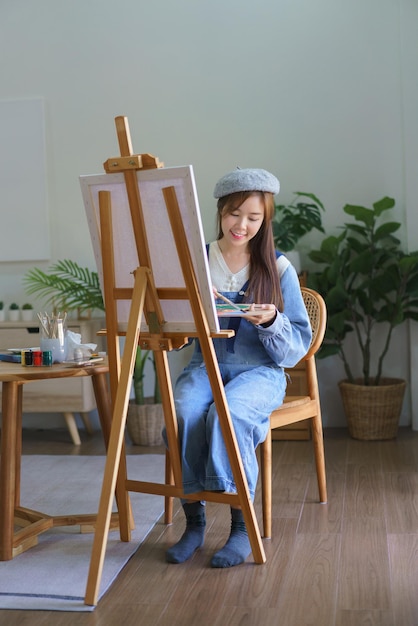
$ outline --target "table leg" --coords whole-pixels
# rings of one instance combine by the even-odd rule
[[[78,430],[75,417],[72,412],[64,412],[63,415],[73,443],[75,445],[81,445],[81,441]]]
[[[0,562],[13,559],[13,545],[15,498],[17,458],[17,447],[16,440],[18,427],[17,420],[19,409],[19,383],[15,381],[2,383],[2,426],[0,472]]]
[[[107,374],[102,373],[92,375],[92,381],[99,418],[105,443],[107,450],[110,435],[112,416],[110,396],[107,383]]]
[[[16,423],[15,440],[15,507],[20,506],[21,482],[21,468],[22,446],[22,412],[23,390],[23,384],[19,384],[17,392],[18,393],[17,402],[17,408],[15,416]]]

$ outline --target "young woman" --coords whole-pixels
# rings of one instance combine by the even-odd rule
[[[230,339],[215,339],[214,343],[227,400],[252,499],[255,492],[258,474],[256,449],[269,433],[269,414],[283,402],[286,388],[284,368],[294,366],[307,352],[311,338],[311,327],[301,294],[297,273],[286,257],[275,251],[271,224],[274,213],[274,196],[280,189],[278,178],[263,169],[237,169],[221,178],[215,186],[214,196],[218,199],[218,237],[208,247],[210,272],[215,294],[219,293],[233,301],[251,303],[250,312],[245,318],[221,318],[221,327],[234,328],[235,336]],[[193,358],[178,379],[175,388],[175,401],[181,446],[184,494],[205,490],[232,492],[236,490],[200,346],[196,340]],[[169,563],[183,563],[203,544],[205,528],[205,502],[182,501],[186,519],[186,529],[180,541],[167,551],[166,558]],[[239,508],[231,508],[231,533],[225,546],[212,557],[211,567],[230,567],[245,561],[251,551],[242,512]]]

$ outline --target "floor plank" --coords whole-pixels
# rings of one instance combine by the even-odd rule
[[[406,626],[418,624],[418,611],[417,592],[418,570],[418,536],[416,532],[415,534],[401,534],[388,536],[390,562],[391,562],[393,613],[394,611],[394,623],[398,626]]]
[[[341,535],[341,553],[337,605],[338,609],[371,610],[388,610],[391,606],[391,580],[389,566],[389,560],[385,520],[373,517],[361,516],[362,517],[345,519]]]

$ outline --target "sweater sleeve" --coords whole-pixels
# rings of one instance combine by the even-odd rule
[[[259,339],[272,360],[279,366],[289,368],[296,365],[309,349],[312,335],[310,322],[300,289],[299,279],[296,271],[292,265],[288,264],[281,276],[281,286],[284,303],[284,309],[282,313],[278,312],[273,323],[266,328],[257,325]]]

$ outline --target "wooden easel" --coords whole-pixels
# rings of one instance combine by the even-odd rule
[[[227,338],[232,331],[221,331],[215,335],[210,330],[200,296],[189,247],[174,187],[165,187],[163,192],[186,289],[159,289],[155,287],[136,173],[137,169],[162,166],[157,159],[149,155],[133,155],[127,119],[119,116],[115,122],[122,157],[107,160],[104,165],[107,172],[122,171],[124,176],[140,266],[134,270],[134,287],[130,290],[115,287],[112,235],[111,199],[108,191],[99,191],[101,243],[102,249],[104,289],[113,417],[84,604],[95,605],[97,601],[109,529],[113,497],[116,492],[118,507],[121,539],[129,542],[131,528],[129,492],[140,492],[166,496],[166,504],[174,497],[186,497],[183,492],[181,462],[173,394],[167,356],[167,352],[185,344],[188,338],[177,332],[165,332],[160,299],[185,299],[190,302],[196,329],[195,334],[199,339],[238,493],[199,492],[191,495],[187,494],[188,499],[203,500],[241,506],[249,536],[255,563],[264,563],[266,559],[256,518],[226,399],[212,340],[214,336]],[[126,474],[126,462],[123,443],[126,418],[137,345],[153,351],[161,393],[168,441],[168,459],[165,484],[129,480]],[[117,299],[130,299],[131,303],[122,358],[119,353],[119,331],[117,316]],[[143,313],[148,325],[148,333],[141,332],[141,321]]]

